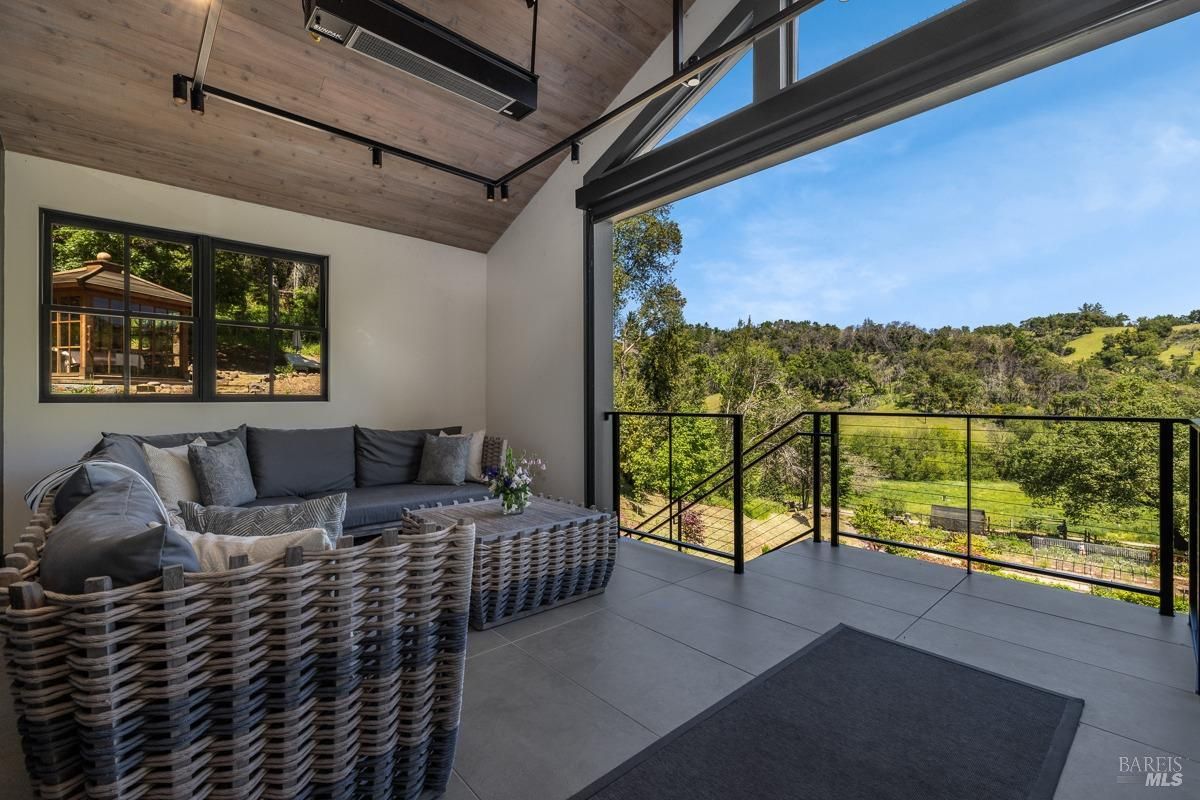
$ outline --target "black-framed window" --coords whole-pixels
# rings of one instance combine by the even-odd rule
[[[327,257],[58,212],[42,210],[40,375],[42,402],[150,402],[183,401],[324,400],[328,398]]]

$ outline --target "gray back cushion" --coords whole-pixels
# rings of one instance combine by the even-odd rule
[[[417,482],[422,484],[461,485],[465,482],[470,449],[470,439],[466,437],[450,436],[443,437],[426,434]]]
[[[322,528],[334,542],[341,536],[347,504],[347,495],[343,493],[290,505],[264,506],[249,508],[206,506],[185,501],[180,502],[180,512],[187,529],[199,533],[210,533],[239,536],[265,536],[313,528]]]
[[[188,460],[197,483],[201,501],[206,505],[236,506],[254,500],[257,495],[246,450],[241,441],[235,438],[220,444],[210,446],[188,445]]]
[[[169,526],[161,514],[158,499],[151,489],[136,478],[130,476],[103,487],[82,501],[53,528],[46,541],[39,567],[40,581],[47,590],[63,593],[82,593],[87,578],[109,576],[115,587],[127,586],[158,577],[164,567],[179,565],[189,572],[200,571],[199,563],[189,542]]]
[[[160,449],[189,444],[197,438],[202,438],[210,445],[219,444],[238,437],[245,445],[246,435],[246,425],[232,429],[197,433],[172,433],[156,435],[145,435],[114,433],[103,433],[101,439],[89,452],[85,459],[114,461],[135,469],[153,485],[154,479],[141,446],[144,442]],[[103,473],[81,471],[77,472],[60,487],[55,496],[54,511],[56,519],[61,519],[79,503],[107,482],[97,483],[96,478]]]
[[[355,483],[354,435],[352,427],[319,429],[277,429],[250,427],[248,431],[248,455],[258,498],[288,495],[306,495],[353,488]]]
[[[355,426],[355,449],[357,486],[364,487],[412,483],[417,480],[421,463],[425,435],[436,436],[440,433],[457,434],[461,432],[461,425],[443,428],[395,431],[367,428]]]

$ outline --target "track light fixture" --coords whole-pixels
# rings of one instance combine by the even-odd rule
[[[189,95],[188,80],[186,76],[177,73],[173,75],[173,99],[175,104],[181,106],[187,104],[189,100]]]
[[[371,147],[372,161],[372,165],[378,169],[383,167],[383,152],[381,148],[377,147]]]
[[[487,202],[492,203],[495,201],[495,188],[496,188],[494,184],[488,184],[486,187],[486,196]]]
[[[577,164],[580,162],[581,152],[581,147],[579,141],[572,141],[570,148],[570,161]]]
[[[193,85],[190,92],[190,106],[192,111],[203,115],[205,111],[205,96],[202,88],[194,84]]]
[[[507,203],[509,200],[509,183],[504,183],[500,185],[500,197],[502,202]]]

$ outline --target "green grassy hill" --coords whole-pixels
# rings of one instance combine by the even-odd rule
[[[1074,363],[1084,361],[1100,352],[1103,347],[1103,340],[1105,336],[1121,332],[1124,328],[1119,326],[1111,327],[1096,327],[1090,332],[1068,342],[1067,346],[1073,348],[1073,352],[1063,358],[1067,361]]]

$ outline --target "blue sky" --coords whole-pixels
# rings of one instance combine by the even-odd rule
[[[850,324],[864,319],[909,321],[926,327],[1007,322],[1096,302],[1131,315],[1186,312],[1200,306],[1200,52],[1199,14],[869,134],[678,202],[673,212],[685,235],[675,277],[687,300],[687,320],[728,327],[750,315],[756,322],[780,318]],[[800,72],[811,73],[953,4],[948,0],[829,0],[801,17]],[[696,106],[677,131],[690,131],[749,102],[749,61],[742,62]]]

